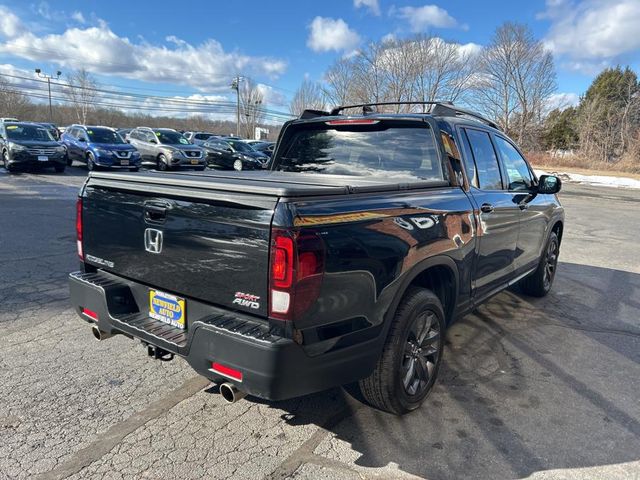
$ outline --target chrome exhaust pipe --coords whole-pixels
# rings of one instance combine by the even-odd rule
[[[219,389],[222,396],[226,402],[230,403],[234,403],[240,400],[245,397],[247,393],[238,389],[232,384],[227,382],[220,385]]]
[[[113,336],[114,335],[100,330],[98,326],[94,325],[91,329],[93,335],[96,340],[100,341],[105,340]]]

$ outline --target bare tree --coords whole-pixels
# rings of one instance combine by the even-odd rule
[[[245,78],[240,85],[240,116],[241,130],[246,138],[253,138],[255,133],[255,128],[263,122],[264,118],[264,93],[262,89],[249,78]]]
[[[353,88],[356,83],[354,64],[352,59],[342,58],[335,61],[325,74],[325,84],[323,92],[328,102],[337,105],[344,105],[353,101],[354,97]]]
[[[0,78],[0,117],[14,117],[20,119],[27,118],[32,110],[32,105],[28,98],[19,91],[19,87],[10,83],[5,78]]]
[[[306,109],[310,109],[323,110],[325,107],[325,100],[323,92],[319,84],[315,82],[305,79],[295,93],[289,107],[290,112],[294,115],[298,116]]]
[[[495,119],[506,132],[514,135],[519,143],[526,144],[535,128],[541,122],[544,108],[549,98],[556,88],[556,76],[551,53],[545,50],[543,44],[535,39],[530,29],[525,25],[513,23],[505,23],[497,29],[490,44],[481,54],[476,85],[476,103],[479,108]]]
[[[96,90],[98,85],[93,76],[83,68],[70,74],[67,78],[67,85],[64,90],[65,95],[73,107],[75,112],[78,123],[86,125],[88,113],[95,107],[94,103],[98,95]]]

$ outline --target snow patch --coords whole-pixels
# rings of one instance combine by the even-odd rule
[[[537,176],[553,174],[556,175],[566,182],[573,182],[598,186],[602,186],[618,188],[629,188],[640,189],[640,180],[625,177],[594,175],[586,175],[574,173],[560,172],[549,172],[539,169],[534,169]]]

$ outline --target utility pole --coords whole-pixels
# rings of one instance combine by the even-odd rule
[[[232,82],[231,87],[231,88],[236,90],[237,96],[237,119],[236,136],[240,137],[240,101],[239,88],[240,82],[242,78],[241,76],[236,76]]]
[[[62,71],[57,71],[55,76],[53,75],[43,74],[41,68],[35,68],[35,72],[40,78],[44,78],[47,80],[48,88],[49,110],[49,119],[52,124],[53,122],[52,100],[51,97],[51,84],[50,82],[52,78],[59,79],[62,74]]]

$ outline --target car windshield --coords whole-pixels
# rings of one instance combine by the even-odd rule
[[[403,126],[390,128],[387,121],[386,123],[332,128],[327,128],[323,125],[302,129],[292,134],[283,152],[275,162],[277,170],[291,172],[304,172],[339,175],[383,177],[418,181],[435,179],[444,180],[443,172],[432,131],[426,127]]]
[[[102,128],[87,128],[87,132],[89,139],[92,143],[111,144],[120,144],[125,143],[122,138],[117,132],[110,129]]]
[[[255,150],[249,145],[246,142],[234,140],[228,140],[227,142],[232,146],[234,150],[241,152],[245,152],[249,153],[251,152],[255,152]]]
[[[183,135],[175,131],[165,130],[156,130],[154,132],[160,143],[165,144],[178,144],[189,145],[190,143]]]
[[[51,142],[55,140],[50,133],[45,127],[32,125],[18,124],[5,125],[6,132],[8,139],[18,141],[40,141]]]

